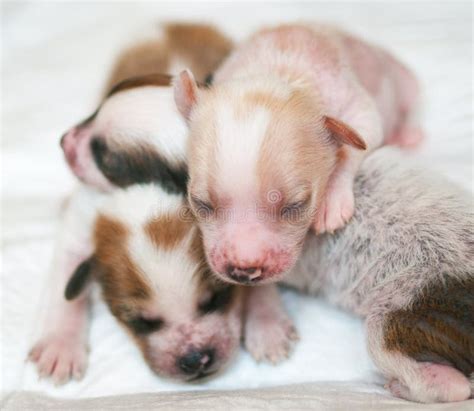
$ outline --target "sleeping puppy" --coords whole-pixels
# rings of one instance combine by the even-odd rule
[[[213,72],[231,50],[232,43],[226,36],[210,26],[186,24],[169,24],[164,26],[162,38],[136,45],[126,50],[119,56],[107,83],[108,87],[99,107],[94,113],[64,134],[61,140],[61,147],[72,172],[85,184],[96,187],[103,191],[138,183],[161,181],[171,192],[181,192],[186,189],[186,168],[183,156],[187,133],[186,123],[179,116],[172,97],[171,76],[157,73],[176,73],[183,67],[191,67],[199,74],[198,81],[204,84],[206,77]]]
[[[153,182],[170,193],[185,193],[187,175],[183,157],[179,155],[184,151],[185,126],[173,106],[168,76],[154,75],[146,77],[149,86],[141,88],[137,82],[141,77],[119,83],[101,105],[94,115],[74,128],[63,137],[61,144],[71,170],[82,182],[77,191],[69,199],[63,214],[54,254],[48,300],[46,320],[39,339],[32,348],[30,359],[36,363],[40,376],[50,377],[57,383],[66,382],[71,377],[80,378],[84,372],[87,360],[88,310],[88,296],[86,292],[81,297],[69,302],[64,299],[64,288],[72,274],[94,251],[91,239],[91,227],[98,205],[118,187],[126,187],[136,182]],[[149,116],[141,122],[138,106]],[[155,84],[151,84],[150,77]]]
[[[438,175],[412,167],[391,149],[385,148],[374,153],[364,162],[355,179],[354,190],[357,206],[354,217],[348,225],[334,235],[308,235],[301,257],[293,270],[284,278],[283,282],[315,295],[323,295],[331,302],[366,319],[368,349],[374,362],[388,380],[387,387],[396,396],[419,402],[445,402],[466,400],[472,394],[469,378],[474,372],[474,216],[471,196]],[[292,218],[296,221],[300,216],[295,212]]]
[[[420,133],[411,127],[407,120],[417,100],[417,82],[411,73],[387,52],[345,33],[322,26],[308,26],[295,24],[262,30],[237,47],[216,72],[213,85],[207,90],[198,90],[190,72],[183,71],[175,85],[175,98],[180,111],[189,123],[190,133],[188,155],[190,180],[189,189],[190,202],[197,215],[207,215],[199,220],[208,260],[213,270],[226,281],[255,284],[274,281],[292,268],[298,257],[308,229],[313,226],[319,233],[340,229],[354,213],[353,179],[362,161],[368,153],[389,140],[403,144]],[[305,216],[295,224],[286,217],[295,211]]]
[[[151,369],[161,375],[187,381],[205,377],[220,370],[229,360],[239,346],[242,320],[242,294],[239,288],[217,281],[211,274],[203,256],[200,236],[182,195],[166,193],[161,187],[149,184],[132,186],[101,197],[98,203],[96,193],[92,193],[96,207],[92,220],[80,212],[83,205],[90,206],[91,191],[86,189],[74,197],[78,204],[69,208],[69,213],[77,212],[82,219],[75,228],[71,225],[63,228],[71,241],[78,233],[90,247],[90,257],[79,264],[72,276],[64,275],[63,282],[65,298],[72,302],[63,304],[71,308],[87,304],[88,285],[91,279],[97,281],[101,287],[103,296],[112,313],[130,333],[140,348]],[[52,347],[44,347],[40,342],[29,355],[43,372],[51,372],[56,382],[64,382],[70,375],[79,376],[84,370],[86,334],[88,319],[85,310],[79,310],[69,314],[69,327],[61,330],[63,348],[70,356],[69,363],[57,357],[57,364],[52,363],[58,353],[51,353]],[[76,227],[80,232],[72,232]]]

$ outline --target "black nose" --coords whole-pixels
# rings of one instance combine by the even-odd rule
[[[262,277],[263,269],[260,267],[250,267],[246,268],[238,267],[232,265],[228,265],[226,271],[227,276],[237,282],[244,284],[254,283],[259,281]]]
[[[201,351],[192,350],[178,360],[178,366],[184,373],[189,374],[194,374],[205,371],[210,368],[213,363],[214,359],[214,349],[206,349]]]

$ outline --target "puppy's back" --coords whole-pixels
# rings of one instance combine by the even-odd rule
[[[125,79],[132,77],[146,75],[153,73],[163,73],[176,74],[181,69],[190,68],[198,81],[204,82],[207,76],[213,73],[230,52],[233,45],[231,40],[216,28],[210,25],[202,24],[170,23],[163,26],[163,36],[138,43],[124,50],[118,57],[112,69],[104,90],[105,95],[116,84]]]
[[[327,236],[322,243],[322,257],[329,268],[328,273],[329,289],[334,291],[334,298],[339,298],[340,293],[350,289],[351,299],[337,302],[364,315],[370,302],[382,285],[400,281],[399,288],[392,290],[396,293],[404,292],[407,296],[427,282],[442,282],[445,276],[465,278],[473,275],[474,246],[472,201],[468,193],[435,173],[415,166],[394,149],[387,147],[373,153],[363,164],[355,180],[354,189],[357,210],[349,225],[332,236]]]
[[[361,315],[373,318],[383,318],[383,339],[386,350],[400,352],[418,361],[446,364],[453,366],[468,376],[474,369],[474,223],[472,201],[468,193],[436,174],[413,166],[389,147],[374,153],[363,165],[355,181],[356,212],[350,225],[324,243],[323,265],[328,267],[329,298]]]

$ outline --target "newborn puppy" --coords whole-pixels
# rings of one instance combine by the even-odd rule
[[[307,292],[325,296],[329,301],[366,319],[368,348],[373,360],[388,380],[387,388],[396,396],[419,402],[444,402],[466,400],[472,393],[468,377],[474,373],[474,220],[472,200],[469,195],[433,173],[416,169],[387,148],[373,154],[364,162],[355,179],[354,192],[357,205],[355,215],[349,224],[334,235],[317,236],[309,234],[301,257],[284,282]]]
[[[107,191],[117,186],[124,187],[134,183],[159,182],[172,192],[181,192],[185,190],[187,177],[184,156],[187,128],[185,122],[180,118],[173,100],[170,76],[156,73],[176,73],[184,67],[190,67],[199,74],[198,80],[204,83],[205,79],[229,53],[233,43],[228,38],[210,25],[169,24],[164,27],[162,38],[136,45],[124,51],[118,59],[108,81],[107,91],[99,107],[94,113],[64,134],[60,142],[66,159],[73,173],[85,184]]]
[[[388,53],[347,34],[321,26],[288,25],[264,30],[256,34],[237,48],[216,72],[213,86],[206,90],[198,90],[190,72],[184,71],[175,85],[175,99],[190,128],[189,161],[190,185],[189,199],[202,228],[207,258],[213,270],[226,281],[252,284],[275,281],[291,268],[297,260],[305,235],[312,224],[319,233],[340,229],[354,213],[353,180],[361,162],[368,153],[388,140],[403,143],[420,135],[408,125],[408,117],[414,106],[418,92],[417,82],[411,73]],[[295,211],[300,218],[296,220],[289,218]]]
[[[56,382],[64,382],[72,376],[80,377],[84,371],[86,362],[87,331],[89,319],[87,313],[89,281],[94,279],[100,284],[104,298],[112,313],[134,338],[152,370],[161,375],[187,381],[198,379],[217,372],[230,360],[240,343],[242,319],[242,294],[240,288],[223,283],[212,276],[203,256],[200,236],[182,195],[169,194],[157,185],[137,185],[106,195],[98,195],[85,187],[74,198],[75,202],[68,209],[68,224],[64,226],[60,246],[67,248],[78,240],[91,251],[86,261],[79,261],[73,275],[64,271],[61,281],[53,286],[63,289],[66,298],[58,308],[67,311],[67,321],[63,321],[63,328],[52,330],[60,335],[49,334],[31,350],[30,359],[37,363],[40,375],[51,375]],[[83,214],[84,206],[91,208],[95,202],[95,212]]]
[[[182,195],[169,193],[157,185],[135,185],[106,194],[82,185],[71,198],[66,209],[53,260],[54,279],[49,290],[47,315],[41,337],[29,352],[29,359],[36,364],[40,377],[51,377],[57,385],[66,382],[73,377],[80,380],[87,367],[89,315],[89,281],[94,280],[100,284],[103,296],[112,313],[130,332],[152,370],[161,375],[188,381],[210,375],[223,368],[232,357],[239,345],[242,332],[245,332],[245,346],[256,360],[279,361],[286,357],[297,335],[281,304],[275,304],[278,294],[268,301],[259,298],[258,290],[251,290],[251,298],[242,288],[224,283],[213,276],[206,262],[199,231]],[[243,304],[248,298],[259,299],[258,311],[243,312]]]

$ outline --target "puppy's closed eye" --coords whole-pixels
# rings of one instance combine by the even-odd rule
[[[215,291],[211,294],[209,298],[199,304],[198,308],[201,314],[208,314],[217,311],[223,311],[227,307],[231,300],[232,296],[232,287],[226,287]]]
[[[133,332],[139,335],[145,335],[157,331],[162,328],[164,324],[163,320],[159,318],[151,319],[147,319],[138,315],[137,317],[133,318],[126,323],[131,328]]]

